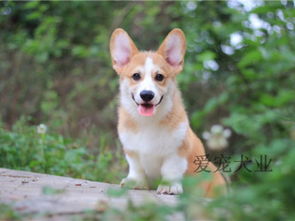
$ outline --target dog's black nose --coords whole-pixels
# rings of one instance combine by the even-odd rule
[[[147,102],[152,100],[154,97],[154,92],[152,91],[146,90],[144,90],[140,92],[140,97],[141,97],[143,101]]]

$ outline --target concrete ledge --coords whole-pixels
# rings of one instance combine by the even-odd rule
[[[85,210],[94,210],[98,211],[106,207],[110,206],[114,208],[122,209],[126,208],[128,202],[128,198],[136,205],[140,205],[147,201],[151,201],[162,204],[173,205],[177,204],[177,197],[169,195],[158,195],[155,191],[135,190],[129,190],[126,197],[114,198],[107,195],[106,193],[109,188],[119,189],[119,185],[91,181],[66,177],[56,176],[44,174],[0,168],[0,202],[10,204],[17,211],[25,215],[47,214],[42,219],[53,217],[56,221],[60,216],[63,220],[75,214],[81,214],[85,212]],[[57,191],[51,194],[45,194],[46,190]]]

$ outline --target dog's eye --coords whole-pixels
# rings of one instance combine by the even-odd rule
[[[160,74],[156,74],[155,79],[155,80],[160,81],[162,81],[164,79],[164,75]]]
[[[132,75],[132,79],[136,81],[140,80],[141,77],[139,73],[135,73]]]

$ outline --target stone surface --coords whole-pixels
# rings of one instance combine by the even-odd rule
[[[110,206],[114,208],[122,209],[126,208],[129,199],[136,205],[140,205],[147,201],[153,201],[162,204],[175,205],[178,197],[169,195],[158,195],[155,191],[135,190],[129,190],[126,196],[118,198],[111,197],[106,193],[109,188],[118,189],[119,185],[91,181],[58,176],[21,171],[0,168],[0,202],[12,205],[13,209],[29,217],[35,217],[36,220],[64,220],[76,214],[83,214],[87,210],[93,210],[97,211],[102,210]],[[39,214],[41,216],[35,216]]]

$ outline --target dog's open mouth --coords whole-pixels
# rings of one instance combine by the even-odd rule
[[[133,99],[137,106],[138,113],[143,116],[152,116],[155,112],[155,107],[159,105],[162,101],[164,96],[162,94],[160,101],[156,104],[146,103],[138,104],[135,99],[133,94],[131,94],[132,99]]]
[[[138,107],[138,111],[140,115],[147,116],[152,116],[154,114],[155,110],[155,105],[147,103],[143,103],[145,104],[139,104]]]

